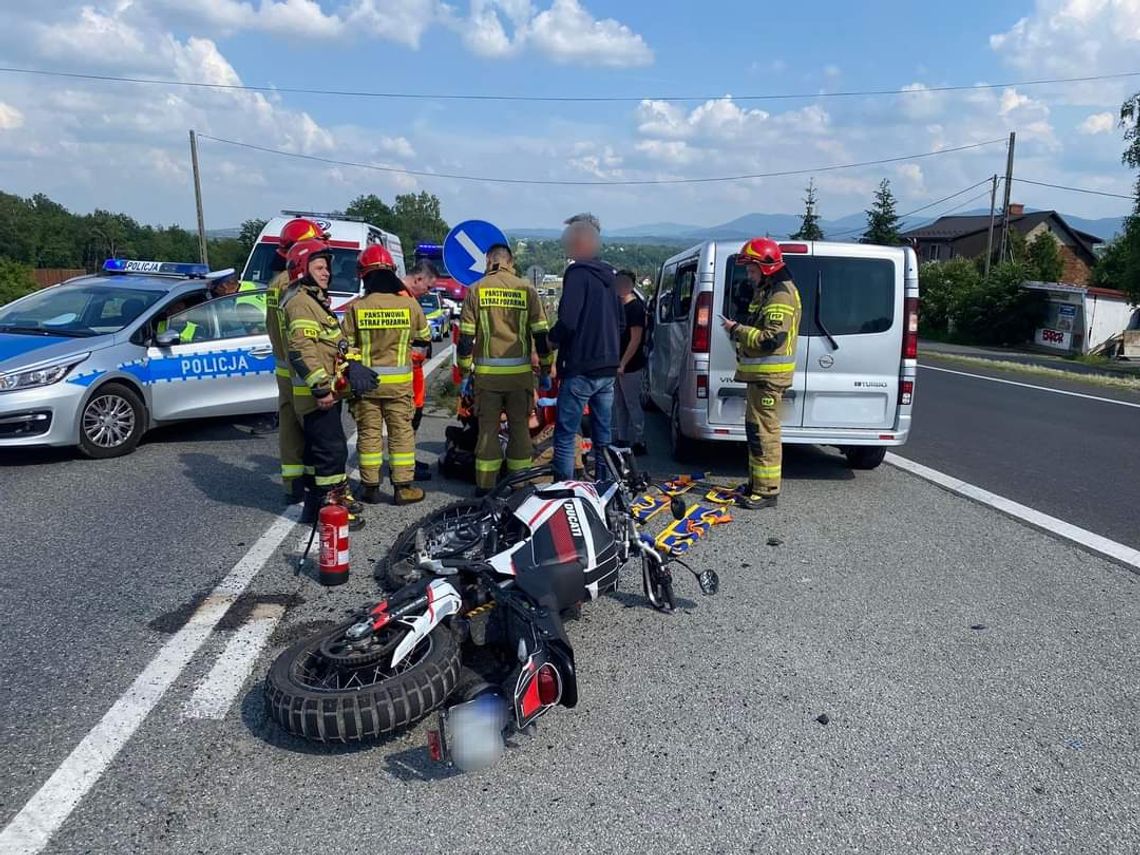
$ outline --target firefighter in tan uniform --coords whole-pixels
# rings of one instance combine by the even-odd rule
[[[747,383],[746,431],[749,459],[749,482],[741,487],[738,505],[752,509],[776,507],[781,487],[781,463],[782,459],[780,407],[783,394],[792,385],[798,331],[802,310],[799,293],[783,260],[780,246],[769,238],[757,238],[746,242],[736,257],[736,264],[746,266],[748,278],[754,289],[746,324],[724,319],[723,327],[736,344],[738,359],[735,381]]]
[[[307,486],[302,522],[314,522],[322,504],[341,504],[349,510],[349,529],[358,530],[364,522],[349,494],[346,471],[348,452],[341,416],[341,400],[351,393],[359,397],[377,386],[377,376],[361,363],[359,355],[352,351],[336,316],[331,312],[327,290],[331,277],[331,251],[323,240],[308,240],[296,242],[288,252],[287,267],[290,283],[280,307],[285,316],[295,411],[302,424],[304,435],[304,462]]]
[[[286,324],[279,305],[289,283],[289,276],[285,269],[287,251],[299,240],[320,239],[323,233],[316,224],[304,219],[293,219],[286,223],[281,232],[277,250],[273,258],[272,268],[276,273],[266,287],[265,298],[267,332],[273,349],[278,395],[280,468],[287,502],[293,504],[302,501],[304,496],[304,434],[300,419],[295,413],[293,403],[293,387],[289,362]]]
[[[499,439],[500,417],[505,410],[509,426],[509,438],[506,454],[508,470],[514,472],[532,467],[533,446],[528,423],[534,392],[534,374],[531,362],[532,347],[539,357],[542,389],[550,389],[550,368],[554,357],[547,339],[549,327],[541,301],[533,285],[514,274],[512,253],[506,245],[496,245],[487,252],[487,274],[469,288],[463,304],[460,320],[460,338],[457,350],[459,370],[464,376],[464,385],[473,384],[475,412],[478,420],[478,438],[476,448],[476,496],[484,495],[494,486],[502,465],[502,452]]]
[[[413,484],[415,473],[415,437],[413,425],[416,410],[413,389],[413,354],[429,347],[432,334],[419,302],[406,295],[389,250],[380,245],[371,245],[362,252],[358,261],[358,273],[363,281],[365,294],[345,308],[344,327],[348,342],[361,353],[362,363],[378,375],[379,385],[353,404],[353,413],[358,429],[357,443],[362,490],[361,500],[374,505],[380,501],[379,486],[383,457],[383,428],[387,428],[389,458],[395,505],[404,505],[422,501],[425,495],[423,490]]]

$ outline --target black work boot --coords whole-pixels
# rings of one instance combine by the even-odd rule
[[[778,506],[778,495],[774,494],[766,495],[758,494],[757,493],[742,493],[736,500],[736,504],[744,509],[755,510],[774,508]]]
[[[348,514],[348,528],[350,532],[358,531],[364,527],[365,521],[353,507],[348,504],[349,497],[347,484],[337,489],[329,492],[325,498],[324,504],[336,504],[344,507]],[[362,506],[358,503],[353,503],[362,510]]]
[[[357,515],[362,513],[364,509],[360,501],[356,499],[347,483],[346,482],[338,498],[337,503],[342,505],[349,511],[350,515]]]
[[[430,481],[432,477],[429,464],[417,460],[415,463],[414,476],[414,481]]]
[[[305,487],[302,479],[298,478],[292,480],[290,485],[284,494],[284,500],[287,505],[293,505],[304,501],[305,495]]]
[[[398,506],[414,504],[424,500],[425,494],[424,490],[410,483],[402,484],[393,483],[394,495],[393,503]]]
[[[320,508],[323,504],[323,497],[315,491],[311,489],[304,490],[304,504],[299,523],[311,525],[317,521]]]
[[[362,485],[360,499],[363,503],[370,504],[380,504],[382,501],[382,496],[378,485]]]

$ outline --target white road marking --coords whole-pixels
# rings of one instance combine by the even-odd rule
[[[285,611],[284,605],[273,603],[262,603],[255,606],[247,622],[233,633],[223,652],[211,670],[199,684],[184,708],[184,715],[190,718],[223,720],[229,709],[257,662],[261,652]]]
[[[1008,515],[1126,565],[1140,573],[1140,550],[1124,545],[971,484],[892,453],[886,453],[885,462],[943,488],[993,508]]]
[[[300,507],[290,507],[278,518],[216,587],[182,627],[161,649],[123,694],[0,833],[0,851],[9,855],[30,855],[41,851],[66,820],[87,792],[92,788],[207,639],[228,610],[248,586],[296,524]]]
[[[919,364],[918,367],[926,370],[947,373],[1009,385],[1080,398],[1135,408],[1140,408],[1140,403],[1132,402],[1046,387],[966,372]],[[1076,379],[1081,375],[1074,375]]]
[[[424,372],[425,380],[444,360],[450,358],[454,345],[449,344],[447,348],[424,364]]]

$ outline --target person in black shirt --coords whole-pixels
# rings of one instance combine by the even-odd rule
[[[644,443],[644,415],[640,398],[644,371],[646,367],[643,347],[647,321],[645,304],[634,292],[635,274],[628,270],[622,270],[615,275],[615,286],[623,305],[626,325],[621,338],[621,354],[615,386],[615,399],[613,432],[616,438],[615,444],[624,447],[630,447],[637,456],[643,456],[648,452]]]

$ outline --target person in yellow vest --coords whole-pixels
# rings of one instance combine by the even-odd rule
[[[348,449],[341,416],[341,400],[350,393],[361,397],[377,387],[377,375],[363,365],[358,354],[353,352],[337,317],[331,310],[327,289],[331,280],[331,251],[325,241],[305,240],[293,244],[286,259],[290,285],[279,307],[285,317],[295,412],[302,419],[307,488],[301,522],[315,523],[322,504],[340,504],[349,511],[349,530],[359,530],[365,525],[348,493],[347,470]]]
[[[391,481],[396,505],[412,504],[424,500],[425,492],[413,483],[415,475],[415,451],[413,383],[413,352],[429,348],[431,335],[427,320],[418,301],[406,295],[391,254],[383,245],[373,244],[359,255],[358,270],[365,293],[346,307],[343,325],[349,344],[360,352],[363,364],[379,376],[378,386],[355,402],[352,408],[358,431],[357,443],[363,503],[380,503],[379,481],[383,462],[383,428],[387,429]]]
[[[745,427],[748,447],[750,475],[748,483],[741,486],[737,503],[746,508],[759,509],[776,507],[781,488],[782,458],[780,407],[782,397],[793,381],[798,330],[802,312],[799,293],[785,264],[778,243],[768,238],[756,238],[745,243],[736,257],[736,264],[744,266],[754,289],[745,324],[724,318],[722,326],[736,344],[738,363],[734,381],[747,383]]]
[[[531,361],[532,347],[539,356],[542,389],[551,388],[550,367],[554,357],[548,341],[549,326],[542,303],[533,285],[515,274],[510,247],[500,244],[488,249],[486,275],[467,290],[461,313],[457,364],[464,377],[463,386],[474,390],[474,407],[479,426],[476,450],[476,496],[486,495],[495,484],[502,465],[502,453],[499,436],[501,414],[505,411],[510,428],[506,454],[508,471],[520,471],[532,467],[533,444],[528,424],[535,383]]]
[[[272,345],[278,393],[278,436],[280,471],[287,504],[296,504],[304,499],[304,433],[300,419],[294,411],[294,397],[288,350],[288,338],[284,314],[278,307],[289,284],[289,276],[286,270],[286,257],[289,250],[297,241],[323,238],[322,230],[313,222],[303,219],[293,219],[286,223],[280,234],[278,246],[271,263],[271,268],[275,274],[268,283],[264,296],[267,333]]]

